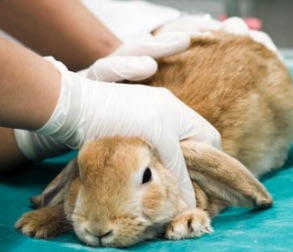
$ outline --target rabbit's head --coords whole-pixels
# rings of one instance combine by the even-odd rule
[[[178,184],[176,180],[160,162],[155,150],[146,142],[138,138],[110,138],[88,143],[83,147],[78,156],[78,166],[80,175],[71,183],[65,204],[67,216],[72,222],[74,230],[78,237],[87,244],[95,246],[120,247],[128,246],[143,240],[157,236],[164,230],[164,226],[177,214],[183,210],[185,205],[180,198]]]
[[[164,233],[167,224],[188,207],[181,198],[178,180],[161,164],[155,149],[150,144],[139,138],[127,138],[113,137],[89,142],[82,148],[78,156],[76,165],[69,165],[71,175],[64,175],[71,177],[64,194],[66,215],[78,237],[87,244],[92,246],[123,247],[132,245],[140,241],[152,238]],[[186,141],[182,143],[182,148],[196,193],[197,201],[197,207],[204,209],[211,217],[224,208],[234,205],[249,207],[267,207],[271,205],[271,198],[265,189],[258,181],[241,163],[224,153],[206,144]],[[67,179],[60,179],[57,188],[61,192],[59,185]],[[66,169],[62,173],[67,174]]]
[[[112,137],[89,142],[82,147],[77,158],[70,163],[48,186],[40,196],[34,197],[32,203],[37,207],[48,207],[63,204],[66,218],[73,228],[78,237],[87,244],[92,246],[123,247],[129,246],[144,240],[152,238],[164,233],[169,238],[167,229],[172,231],[172,222],[186,210],[187,205],[181,197],[179,182],[162,164],[155,149],[148,143],[140,138],[132,138]],[[266,208],[272,206],[272,199],[264,187],[245,166],[235,159],[221,151],[207,144],[191,140],[181,141],[181,146],[196,195],[197,207],[205,211],[211,217],[227,207],[234,206]],[[181,225],[179,236],[183,238],[185,232]]]

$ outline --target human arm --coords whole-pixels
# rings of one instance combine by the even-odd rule
[[[27,49],[12,42],[6,40],[0,37],[0,66],[1,70],[0,85],[0,93],[1,97],[0,108],[0,125],[5,127],[16,128],[21,128],[31,130],[35,130],[41,127],[48,119],[57,103],[61,87],[61,78],[60,74],[56,68],[46,61],[44,61],[42,57]]]
[[[89,11],[84,6],[79,0],[44,0],[40,1],[36,0],[2,0],[0,3],[0,28],[10,34],[33,50],[42,55],[51,55],[64,63],[71,70],[79,70],[88,67],[98,59],[107,55],[117,49],[121,43],[117,37],[113,34]]]
[[[17,145],[20,150],[29,158],[50,156],[54,150],[54,155],[70,148],[80,148],[84,142],[90,139],[116,135],[129,136],[141,136],[156,146],[158,150],[163,163],[168,167],[179,180],[190,203],[194,202],[193,190],[188,176],[186,167],[179,143],[181,139],[192,138],[207,142],[218,147],[220,143],[219,134],[206,120],[186,106],[168,91],[164,89],[137,85],[117,84],[92,81],[67,70],[63,64],[51,59],[52,65],[36,54],[11,42],[0,40],[1,56],[0,67],[5,69],[0,79],[0,90],[4,98],[0,102],[1,110],[0,114],[2,126],[33,130],[38,129],[33,132],[22,130],[15,130]]]
[[[0,107],[0,125],[11,128],[6,128],[0,127],[0,137],[1,141],[0,148],[0,171],[8,171],[12,168],[23,164],[28,160],[18,148],[12,128],[22,128],[30,130],[34,130],[39,128],[47,121],[56,105],[59,95],[61,85],[60,82],[61,78],[59,72],[50,64],[34,53],[18,45],[0,38],[0,66],[1,70],[0,85],[1,104]]]
[[[39,151],[45,143],[45,151],[47,142],[39,139],[44,135],[54,139],[73,149],[78,149],[88,140],[114,136],[140,136],[150,142],[157,148],[161,160],[168,169],[174,174],[181,186],[183,197],[190,206],[194,206],[194,195],[180,146],[180,140],[191,139],[208,143],[219,148],[221,143],[219,133],[207,121],[184,104],[166,89],[139,85],[117,84],[87,80],[74,73],[68,71],[62,64],[51,59],[52,63],[58,68],[62,76],[62,88],[58,104],[48,122],[40,129],[32,133],[25,131],[16,131],[19,145],[27,157],[34,159],[43,156],[36,156],[45,154]]]

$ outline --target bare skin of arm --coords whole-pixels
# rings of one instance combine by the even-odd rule
[[[0,84],[0,125],[8,128],[0,128],[0,137],[1,141],[0,148],[0,171],[7,170],[14,166],[18,165],[25,161],[26,159],[17,147],[13,132],[11,128],[19,128],[31,130],[35,130],[43,126],[50,117],[57,103],[59,97],[61,85],[61,78],[58,70],[40,56],[25,48],[7,40],[0,38],[0,67],[1,71]]]
[[[0,5],[0,28],[20,41],[29,48],[41,55],[51,55],[64,63],[72,70],[78,70],[88,67],[96,60],[107,55],[115,50],[122,43],[102,23],[87,10],[79,0],[1,0]],[[0,137],[2,144],[0,148],[0,172],[9,171],[14,167],[24,164],[27,160],[17,146],[12,128],[21,128],[31,130],[40,128],[49,118],[56,104],[60,91],[60,77],[57,70],[33,52],[0,38],[0,66],[1,70],[0,87],[1,102],[0,107],[0,126]]]
[[[22,153],[19,149],[15,140],[15,138],[13,130],[9,128],[6,128],[0,127],[0,136],[1,140],[0,151],[0,177],[2,173],[3,174],[11,172],[18,168],[20,168],[24,165],[25,165],[29,162],[28,160]]]
[[[51,55],[65,64],[71,70],[75,71],[83,69],[89,66],[99,58],[103,57],[114,51],[121,43],[118,38],[113,35],[79,0],[18,0],[2,0],[0,3],[0,28],[8,33],[36,52],[42,55]]]

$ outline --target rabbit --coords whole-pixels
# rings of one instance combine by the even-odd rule
[[[178,183],[173,175],[162,165],[155,149],[141,138],[133,138],[113,137],[89,142],[83,146],[76,158],[50,183],[41,196],[34,197],[32,201],[38,209],[25,214],[16,224],[23,234],[39,238],[48,238],[56,236],[63,232],[73,229],[77,236],[85,243],[92,246],[121,247],[129,246],[141,241],[155,237],[165,231],[165,237],[174,240],[191,237],[197,237],[213,231],[210,219],[220,208],[232,205],[268,207],[272,204],[272,199],[266,190],[248,170],[236,160],[216,149],[206,144],[186,141],[182,143],[182,147],[197,196],[198,207],[190,210],[181,198]]]
[[[268,208],[273,204],[272,198],[264,186],[259,182],[258,177],[282,165],[287,155],[292,138],[293,122],[293,88],[289,72],[277,56],[263,45],[246,36],[212,32],[213,36],[203,37],[194,37],[188,50],[178,55],[167,57],[159,61],[159,70],[156,75],[146,81],[145,84],[166,87],[188,105],[207,119],[221,133],[223,150],[219,150],[207,144],[192,140],[185,140],[180,143],[195,192],[197,207],[191,210],[182,199],[177,179],[164,167],[156,150],[151,144],[140,138],[113,137],[90,141],[83,146],[76,157],[46,188],[41,195],[33,197],[31,201],[37,209],[24,214],[15,225],[23,234],[37,238],[47,238],[54,237],[72,229],[80,240],[91,246],[126,247],[162,235],[169,239],[176,240],[193,237],[199,237],[212,232],[211,219],[225,209],[232,206]]]
[[[224,151],[241,162],[257,177],[267,173],[274,169],[282,166],[287,157],[293,134],[293,90],[291,76],[284,64],[273,51],[269,50],[265,45],[258,43],[246,35],[237,35],[220,32],[213,32],[213,36],[199,37],[193,39],[189,50],[178,55],[162,59],[159,63],[159,71],[150,81],[153,86],[162,86],[168,88],[179,98],[209,121],[220,133]]]

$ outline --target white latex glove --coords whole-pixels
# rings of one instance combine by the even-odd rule
[[[221,23],[221,30],[228,33],[233,34],[246,35],[253,39],[255,41],[262,44],[277,55],[281,60],[283,59],[275,44],[273,42],[269,35],[262,31],[252,30],[250,30],[244,20],[238,17],[231,17]]]
[[[184,15],[180,18],[178,19],[161,26],[161,27],[157,29],[161,35],[163,33],[168,33],[172,32],[177,31],[185,32],[191,36],[203,36],[210,35],[209,31],[220,30],[221,28],[221,22],[218,21],[214,19],[208,14],[201,14],[197,15]]]
[[[88,70],[86,76],[90,79],[111,82],[116,82],[124,80],[138,81],[146,79],[156,73],[157,69],[157,62],[154,60],[165,56],[169,56],[183,51],[187,49],[190,43],[190,36],[184,32],[171,32],[158,35],[159,36],[149,36],[133,42],[128,42],[120,47],[112,54],[105,58],[97,60]]]
[[[277,48],[270,37],[265,33],[261,31],[250,30],[244,20],[238,17],[232,17],[225,20],[221,22],[212,18],[208,13],[204,15],[185,15],[180,18],[179,19],[164,25],[158,29],[159,33],[162,34],[177,31],[177,32],[181,31],[187,33],[192,37],[205,36],[212,36],[212,31],[220,31],[225,32],[230,34],[245,35],[249,36],[255,41],[262,44],[272,51],[281,59],[283,59]]]
[[[49,121],[40,129],[33,133],[26,131],[16,130],[17,141],[20,148],[27,156],[37,152],[33,150],[42,148],[47,144],[43,137],[40,141],[39,135],[47,136],[68,147],[78,150],[87,140],[119,135],[123,136],[140,136],[155,145],[159,153],[162,162],[178,179],[182,189],[182,196],[191,207],[195,205],[194,191],[189,177],[179,142],[181,140],[190,138],[208,143],[219,148],[221,147],[219,132],[203,118],[184,104],[166,89],[139,85],[115,84],[89,80],[75,73],[71,72],[61,63],[51,59],[50,60],[60,71],[62,78],[62,88],[58,103]]]

